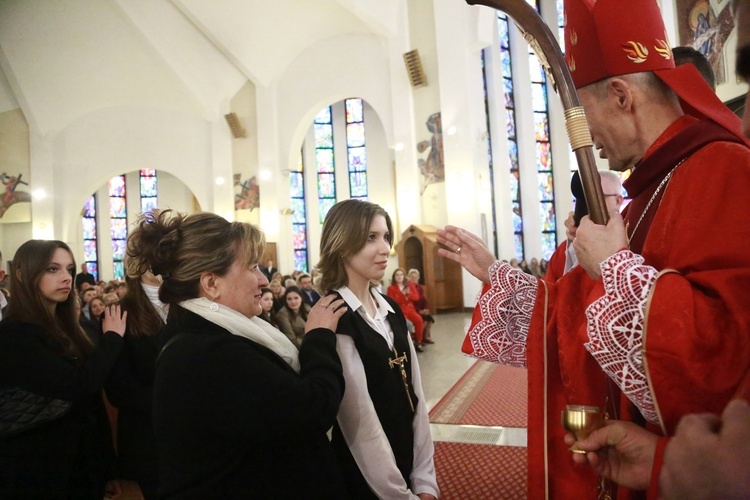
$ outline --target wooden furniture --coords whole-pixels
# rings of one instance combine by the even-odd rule
[[[463,310],[462,268],[458,263],[439,257],[436,252],[440,246],[437,240],[437,228],[430,225],[412,225],[403,232],[399,242],[395,247],[398,257],[399,266],[406,271],[413,268],[420,271],[420,282],[424,287],[428,304],[433,311],[446,310]]]

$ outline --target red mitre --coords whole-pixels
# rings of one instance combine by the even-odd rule
[[[691,63],[675,67],[661,12],[655,0],[564,0],[565,34],[566,57],[576,89],[606,78],[640,72],[652,71],[680,97],[683,109],[687,114],[715,121],[744,141],[748,143],[742,132],[740,119],[721,102]]]

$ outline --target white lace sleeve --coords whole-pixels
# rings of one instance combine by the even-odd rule
[[[600,264],[605,291],[605,295],[594,302],[586,310],[588,336],[590,341],[584,345],[606,373],[620,388],[625,395],[637,406],[644,417],[651,423],[658,424],[659,420],[652,395],[647,380],[643,360],[643,332],[645,307],[649,291],[655,283],[658,272],[652,267],[643,265],[644,259],[639,255],[623,249]]]
[[[481,319],[468,333],[473,349],[473,356],[496,363],[514,366],[525,367],[527,362],[526,343],[538,286],[537,279],[501,261],[497,261],[490,268],[490,290],[481,296],[476,307],[480,309]]]

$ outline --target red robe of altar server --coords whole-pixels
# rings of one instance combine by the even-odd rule
[[[690,413],[710,412],[719,414],[736,391],[750,364],[750,219],[746,208],[750,186],[750,150],[742,138],[739,121],[719,102],[691,65],[674,68],[658,8],[653,0],[574,0],[566,0],[566,54],[577,88],[606,77],[651,70],[680,96],[686,115],[668,127],[648,151],[624,186],[632,200],[624,215],[630,246],[602,262],[602,277],[595,282],[578,266],[555,283],[537,279],[498,261],[490,269],[491,285],[486,286],[476,308],[463,350],[479,358],[529,368],[528,498],[596,498],[603,489],[614,491],[614,485],[602,484],[591,468],[575,466],[564,442],[560,414],[567,404],[597,405],[611,418],[636,421],[663,435],[672,434],[680,417]],[[649,49],[645,61],[635,62],[626,50],[631,40]],[[620,487],[617,496],[626,499],[634,493]]]

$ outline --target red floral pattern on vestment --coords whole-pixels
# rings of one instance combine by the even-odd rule
[[[594,302],[586,309],[587,325],[587,333],[590,341],[584,345],[606,373],[638,408],[647,421],[658,425],[659,421],[652,394],[649,387],[643,361],[643,332],[646,304],[649,292],[656,280],[658,272],[652,267],[643,265],[644,258],[624,249],[601,263],[601,272],[605,291],[605,295]]]
[[[501,261],[497,261],[490,268],[490,289],[480,297],[477,305],[480,309],[482,319],[468,333],[473,350],[472,356],[485,360],[501,364],[520,367],[525,367],[527,363],[526,345],[538,284],[537,279]]]

